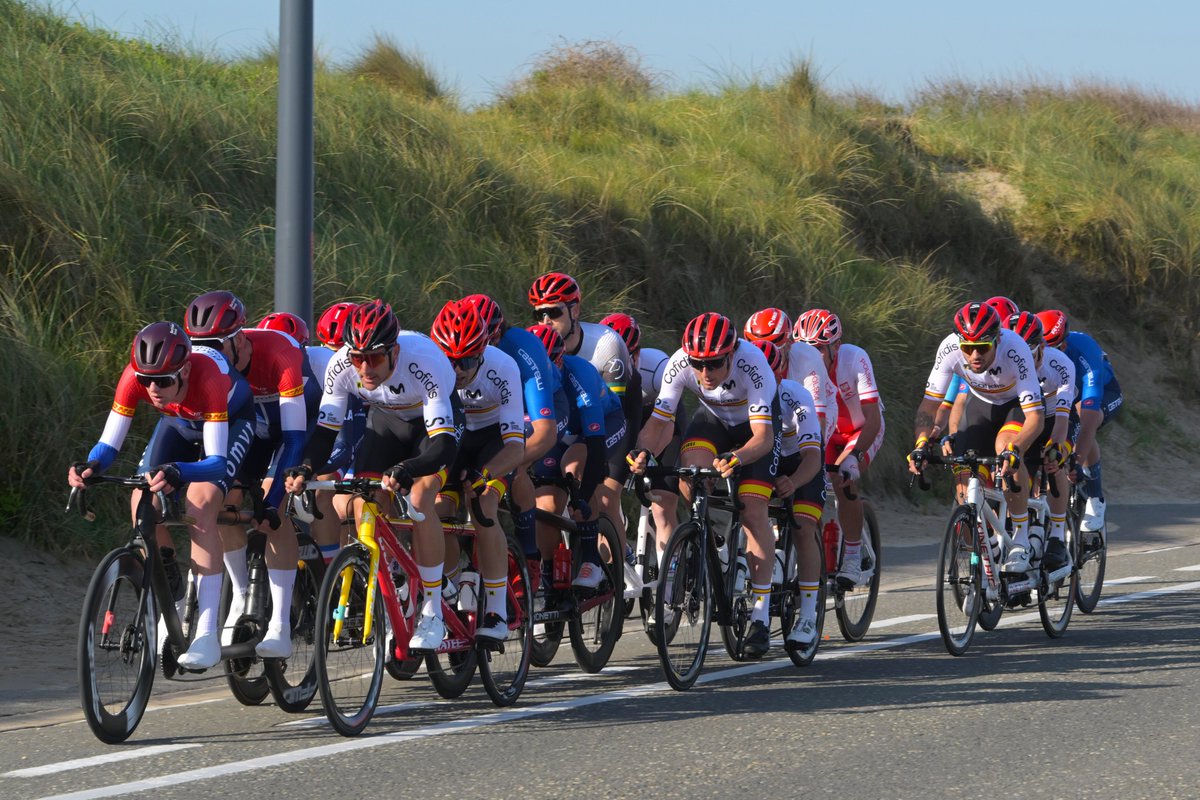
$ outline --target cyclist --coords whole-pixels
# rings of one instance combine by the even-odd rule
[[[820,548],[817,531],[825,500],[826,488],[821,432],[811,393],[800,384],[785,377],[787,363],[784,352],[767,340],[753,342],[765,355],[779,385],[778,392],[781,413],[780,460],[775,486],[775,495],[791,505],[796,534],[798,579],[800,592],[799,613],[792,629],[786,636],[786,642],[803,648],[812,644],[817,638],[817,602],[822,578],[820,568]]]
[[[291,652],[291,596],[298,558],[298,543],[292,526],[281,526],[278,510],[283,496],[282,469],[298,460],[308,433],[310,416],[315,419],[320,389],[296,340],[276,330],[244,329],[246,318],[243,302],[232,293],[218,290],[199,295],[188,306],[184,326],[194,345],[210,347],[222,353],[250,385],[256,408],[255,436],[238,472],[238,482],[248,486],[263,483],[265,514],[258,527],[267,537],[266,559],[273,611],[264,636],[255,649],[260,657],[287,658]],[[244,526],[220,526],[225,552],[225,564],[236,601],[243,597],[248,586],[247,541]],[[226,499],[229,506],[240,507],[243,498],[241,489],[231,489]],[[226,643],[233,631],[225,627]]]
[[[826,442],[826,463],[838,501],[838,514],[843,533],[844,549],[837,576],[842,582],[858,585],[871,578],[874,564],[863,565],[861,557],[861,539],[864,520],[863,502],[855,490],[855,484],[860,481],[881,446],[885,431],[884,412],[870,358],[863,348],[842,341],[842,325],[837,315],[826,309],[811,309],[798,318],[795,329],[797,338],[816,347],[822,355],[824,364],[837,386],[836,431]]]
[[[369,407],[366,432],[355,456],[354,471],[360,477],[379,477],[384,492],[410,493],[410,503],[425,519],[413,523],[413,547],[422,583],[423,597],[419,620],[408,647],[423,653],[437,648],[445,635],[441,599],[445,543],[435,507],[436,496],[458,451],[453,404],[454,370],[439,348],[428,337],[412,332],[402,332],[391,307],[378,298],[354,308],[344,329],[345,344],[334,356],[327,371],[317,429],[305,447],[302,460],[287,470],[287,491],[300,492],[319,466],[327,461],[340,428],[345,424],[348,400],[356,395]],[[355,518],[361,516],[361,503],[356,503]]]
[[[995,309],[1003,322],[1020,313],[1020,310],[1013,300],[1003,295],[998,295],[987,299],[984,303]]]
[[[1069,420],[1075,397],[1074,364],[1059,350],[1045,345],[1041,321],[1032,312],[1022,312],[1009,317],[1004,325],[1022,336],[1033,353],[1045,405],[1046,420],[1041,433],[1026,455],[1026,463],[1031,474],[1043,466],[1049,479],[1056,482],[1057,495],[1053,491],[1047,499],[1050,515],[1049,540],[1046,544],[1043,562],[1051,574],[1071,565],[1071,558],[1065,542],[1066,515],[1069,498],[1065,471],[1061,469],[1070,453]],[[1036,551],[1038,547],[1031,532],[1031,543]]]
[[[542,342],[551,363],[560,370],[561,386],[568,399],[569,412],[566,429],[554,447],[533,466],[534,481],[560,478],[568,472],[579,477],[578,499],[570,501],[570,510],[577,524],[580,541],[580,567],[571,585],[586,591],[596,591],[605,577],[598,546],[598,523],[602,483],[611,451],[621,446],[625,439],[625,422],[620,402],[603,382],[595,368],[583,358],[565,354],[562,339],[550,325],[535,325],[527,329]],[[539,526],[538,537],[542,557],[541,580],[543,586],[549,586],[553,570],[553,555],[558,543],[558,531],[548,526]],[[537,490],[538,507],[560,515],[568,504],[566,492],[545,481]]]
[[[1008,572],[1025,573],[1030,565],[1027,491],[1030,477],[1022,459],[1043,429],[1043,404],[1033,356],[1024,340],[1015,332],[1003,328],[996,310],[983,302],[971,302],[959,309],[954,318],[955,330],[940,343],[914,423],[916,446],[908,458],[910,472],[920,474],[934,419],[953,375],[958,375],[969,391],[963,412],[962,427],[945,441],[955,455],[970,451],[999,454],[1003,459],[998,477],[1017,476],[1017,491],[1010,491],[1006,481],[1002,483],[1013,525],[1013,544],[1003,569]],[[958,482],[965,485],[968,475],[960,472]]]
[[[779,448],[779,409],[776,380],[762,351],[749,342],[739,339],[731,321],[720,313],[708,312],[693,318],[685,328],[680,349],[673,355],[652,415],[628,457],[634,473],[642,473],[652,453],[661,451],[671,432],[673,419],[685,387],[699,397],[700,406],[686,427],[680,458],[684,466],[712,467],[727,477],[739,469],[737,493],[744,507],[740,521],[747,530],[751,587],[754,598],[750,627],[743,645],[745,656],[758,659],[769,651],[769,598],[775,549],[767,505],[776,483]],[[690,501],[687,483],[680,483],[681,493]]]
[[[1097,433],[1123,406],[1123,395],[1108,358],[1094,338],[1080,331],[1070,331],[1066,315],[1057,309],[1039,312],[1038,317],[1043,326],[1046,343],[1063,351],[1075,366],[1076,403],[1072,416],[1072,437],[1078,457],[1086,502],[1080,528],[1083,532],[1096,532],[1104,528],[1106,506],[1101,475],[1101,456]]]
[[[517,363],[499,349],[488,345],[489,331],[474,305],[464,300],[446,302],[431,327],[431,337],[447,357],[455,371],[457,396],[463,407],[465,421],[456,458],[438,499],[438,512],[442,519],[456,515],[465,485],[470,487],[490,525],[483,525],[480,519],[472,519],[476,532],[476,548],[487,606],[475,636],[499,641],[507,637],[507,595],[508,559],[505,531],[495,522],[499,503],[507,489],[508,475],[522,462],[524,454],[524,418],[521,397],[514,392],[521,386]],[[447,575],[457,571],[459,554],[457,535],[445,535]]]
[[[196,520],[190,529],[192,567],[196,575],[198,614],[191,646],[176,659],[182,667],[199,670],[213,667],[221,657],[217,618],[221,589],[221,543],[215,519],[253,433],[253,405],[246,381],[229,367],[224,358],[207,348],[193,348],[182,327],[166,321],[148,324],[133,339],[130,358],[117,385],[111,410],[101,436],[84,461],[70,466],[67,480],[72,487],[83,488],[85,479],[110,467],[124,442],[139,402],[149,402],[161,415],[137,468],[148,476],[151,491],[184,492],[185,513]],[[134,491],[132,504],[135,511],[141,492]]]
[[[536,567],[540,557],[535,522],[535,490],[528,472],[529,466],[543,457],[558,440],[560,425],[565,428],[568,413],[565,396],[558,389],[558,371],[552,367],[541,342],[527,330],[508,325],[501,308],[490,296],[474,293],[462,299],[477,309],[489,332],[489,344],[496,347],[514,360],[518,367],[525,415],[524,458],[513,475],[509,489],[512,501],[516,508],[513,515],[514,531],[530,567],[529,571],[536,593],[541,573]]]
[[[752,342],[763,340],[769,341],[782,351],[785,359],[787,378],[805,386],[813,398],[823,439],[827,440],[833,433],[836,420],[836,385],[829,375],[819,351],[811,345],[796,337],[791,320],[785,312],[778,308],[770,307],[757,311],[749,317],[743,331],[744,337]]]
[[[642,348],[640,326],[632,316],[622,313],[614,313],[602,319],[600,323],[615,330],[625,342],[630,354],[632,364],[641,374],[642,414],[638,431],[644,427],[649,418],[661,387],[662,379],[670,360],[665,352],[652,348]],[[660,557],[671,533],[678,523],[679,478],[656,476],[651,481],[651,512],[656,534],[656,555]],[[660,463],[676,463],[683,434],[680,415],[676,416],[672,437],[662,452],[653,454]],[[657,570],[658,558],[654,558],[653,570]],[[627,596],[634,596],[631,589],[626,589]]]
[[[537,277],[530,288],[527,299],[534,308],[535,323],[550,324],[563,340],[566,355],[582,357],[596,368],[607,387],[620,401],[625,419],[626,443],[611,449],[606,475],[601,483],[599,498],[601,509],[615,522],[622,549],[626,549],[624,517],[620,501],[623,485],[630,472],[624,458],[636,434],[641,416],[640,373],[632,366],[627,348],[620,335],[606,326],[580,320],[582,293],[575,279],[564,273],[552,272]],[[642,588],[631,563],[631,557],[625,560],[625,585],[635,593],[640,593]]]

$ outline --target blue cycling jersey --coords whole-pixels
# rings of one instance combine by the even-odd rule
[[[621,401],[606,385],[593,365],[582,357],[564,355],[562,370],[563,387],[571,406],[566,433],[587,437],[607,435],[605,419],[609,414],[621,411]]]
[[[511,357],[517,363],[523,388],[525,414],[530,420],[555,419],[555,395],[560,383],[558,371],[552,368],[544,347],[536,335],[518,327],[510,327],[500,338],[497,347]]]
[[[1100,408],[1105,388],[1115,378],[1110,363],[1097,342],[1086,333],[1075,331],[1069,333],[1062,349],[1075,365],[1076,372],[1075,376],[1076,394],[1082,408],[1096,410]]]

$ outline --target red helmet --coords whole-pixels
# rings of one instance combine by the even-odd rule
[[[706,359],[718,358],[730,354],[736,346],[737,338],[733,324],[727,317],[713,312],[707,312],[696,317],[687,324],[682,339],[682,347],[689,358]]]
[[[191,342],[183,330],[175,322],[161,321],[147,325],[137,333],[132,343],[130,362],[136,373],[150,376],[174,374],[186,363],[191,352]]]
[[[323,312],[317,323],[317,335],[324,345],[336,350],[345,344],[345,326],[353,310],[357,307],[357,303],[347,302],[339,302],[332,305]]]
[[[574,278],[564,273],[556,272],[551,272],[540,276],[534,281],[528,292],[528,300],[532,306],[541,306],[561,303],[566,304],[578,304],[581,300],[580,288]]]
[[[786,370],[786,362],[784,356],[783,350],[767,339],[750,340],[751,342],[763,352],[767,359],[771,369],[777,380],[781,380],[785,376]]]
[[[1001,327],[1001,318],[995,309],[989,304],[978,302],[973,302],[965,305],[955,314],[954,322],[957,333],[963,340],[976,341],[995,338],[998,334]]]
[[[503,313],[498,304],[490,296],[483,294],[474,294],[464,297],[462,301],[475,307],[488,331],[489,343],[494,344],[499,340],[505,320]]]
[[[622,313],[613,313],[603,318],[600,323],[612,329],[619,334],[625,343],[630,354],[636,354],[640,348],[640,327],[632,316]]]
[[[1069,332],[1068,319],[1062,311],[1050,309],[1039,312],[1036,316],[1042,325],[1045,341],[1048,346],[1056,348],[1061,348],[1065,341]]]
[[[431,337],[449,359],[461,359],[480,355],[488,343],[488,330],[480,316],[476,306],[464,300],[452,301],[447,302],[438,313],[431,328]]]
[[[537,336],[545,348],[550,361],[557,367],[561,367],[565,346],[562,339],[553,327],[543,324],[531,325],[527,330]]]
[[[399,331],[399,323],[390,306],[378,298],[357,306],[352,311],[343,331],[346,344],[353,350],[361,351],[384,350],[396,344]]]
[[[835,343],[841,340],[841,323],[837,315],[826,309],[811,309],[801,314],[797,320],[792,333],[794,339],[816,346]]]
[[[746,339],[755,342],[762,340],[769,341],[777,347],[782,348],[788,343],[792,328],[792,322],[786,313],[777,308],[769,307],[756,312],[748,319],[744,328],[744,335]]]
[[[236,333],[245,325],[246,317],[244,305],[240,299],[230,292],[217,290],[202,294],[193,300],[187,310],[185,318],[185,330],[190,337],[208,339],[225,339]]]
[[[1030,312],[1020,312],[1007,318],[1004,322],[1003,326],[1012,330],[1021,336],[1032,349],[1044,342],[1043,329],[1042,324],[1037,315]]]
[[[288,334],[303,346],[307,346],[309,342],[309,332],[307,324],[297,315],[287,312],[275,312],[264,317],[257,327],[261,329],[268,329],[281,331]]]
[[[988,305],[992,306],[998,313],[1002,321],[1006,321],[1012,316],[1020,313],[1020,310],[1012,300],[1004,296],[995,296],[983,301]]]

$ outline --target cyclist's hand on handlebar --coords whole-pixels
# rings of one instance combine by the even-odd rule
[[[786,498],[791,496],[795,492],[796,487],[789,476],[781,476],[776,479],[775,486],[775,495],[781,498]]]
[[[262,511],[262,517],[256,521],[260,530],[266,532],[266,528],[272,531],[278,530],[281,524],[281,519],[278,511],[275,507],[265,506]]]
[[[305,483],[313,478],[314,472],[311,466],[302,463],[301,465],[287,468],[284,472],[285,480],[285,491],[289,493],[298,494],[304,491]]]
[[[183,483],[179,469],[175,464],[167,463],[154,468],[148,475],[149,489],[153,492],[172,492],[182,487]]]
[[[405,465],[401,463],[386,470],[381,477],[381,488],[394,493],[407,494],[413,485],[414,479]]]
[[[640,475],[644,473],[646,467],[651,466],[655,466],[657,463],[652,453],[648,450],[644,448],[636,448],[627,453],[626,460],[633,474]]]
[[[84,479],[90,477],[99,472],[99,462],[94,460],[83,462],[76,462],[69,467],[68,474],[68,484],[74,488],[85,488],[85,484]]]
[[[908,468],[909,472],[915,475],[921,475],[925,461],[928,455],[928,438],[925,436],[920,436],[917,440],[913,449],[907,457]]]
[[[493,477],[487,468],[484,467],[478,470],[472,469],[467,471],[465,477],[466,481],[469,485],[473,494],[478,498],[482,498],[485,493],[490,490],[497,491],[491,484]]]
[[[740,459],[733,451],[728,451],[717,455],[713,462],[713,469],[718,470],[723,478],[727,478],[731,476],[737,468],[743,464]]]
[[[1021,464],[1021,457],[1020,450],[1014,444],[1010,443],[1002,452],[998,454],[1001,460],[1000,469],[1000,476],[1003,477],[1011,474],[1015,474],[1019,469]]]
[[[941,454],[946,457],[952,456],[954,454],[955,434],[948,434],[940,439],[940,446]]]
[[[1053,475],[1065,467],[1071,454],[1071,445],[1069,441],[1060,443],[1049,441],[1042,452],[1044,468],[1047,474]]]

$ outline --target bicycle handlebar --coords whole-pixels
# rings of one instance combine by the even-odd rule
[[[956,456],[946,456],[930,451],[921,459],[922,464],[949,466],[961,466],[966,467],[974,473],[981,467],[995,468],[1000,466],[1004,459],[999,456],[981,456],[974,451],[970,450],[963,454]],[[1005,487],[1010,492],[1015,492],[1019,490],[1015,475],[1009,474],[1004,477]],[[923,473],[913,477],[919,478],[919,484],[922,490],[928,490],[931,486],[925,479]]]
[[[95,522],[96,514],[88,507],[86,497],[86,489],[91,486],[102,483],[114,484],[132,489],[149,490],[149,483],[147,477],[142,475],[128,477],[104,475],[93,475],[83,479],[86,487],[72,487],[65,510],[68,514],[76,505],[82,517],[88,522]],[[155,493],[159,500],[161,509],[159,522],[168,521],[168,511],[176,505],[162,490]],[[180,521],[191,522],[185,518]]]
[[[651,502],[646,492],[646,485],[649,479],[654,476],[675,477],[688,481],[694,486],[698,481],[713,478],[725,480],[730,497],[739,511],[745,508],[737,496],[735,481],[736,471],[728,477],[723,477],[721,473],[716,469],[704,467],[679,467],[663,465],[646,466],[641,476],[634,476],[634,488],[636,496],[643,507],[649,507]]]
[[[382,489],[381,482],[377,479],[356,477],[342,480],[310,480],[305,483],[305,489],[299,500],[301,513],[296,513],[296,494],[292,493],[288,495],[287,510],[288,515],[303,519],[305,510],[311,515],[316,506],[310,493],[319,490],[330,490],[340,494],[367,495]],[[424,522],[425,515],[413,508],[405,496],[400,494],[392,494],[393,498],[397,505],[397,510],[400,516],[409,518],[414,522]]]

